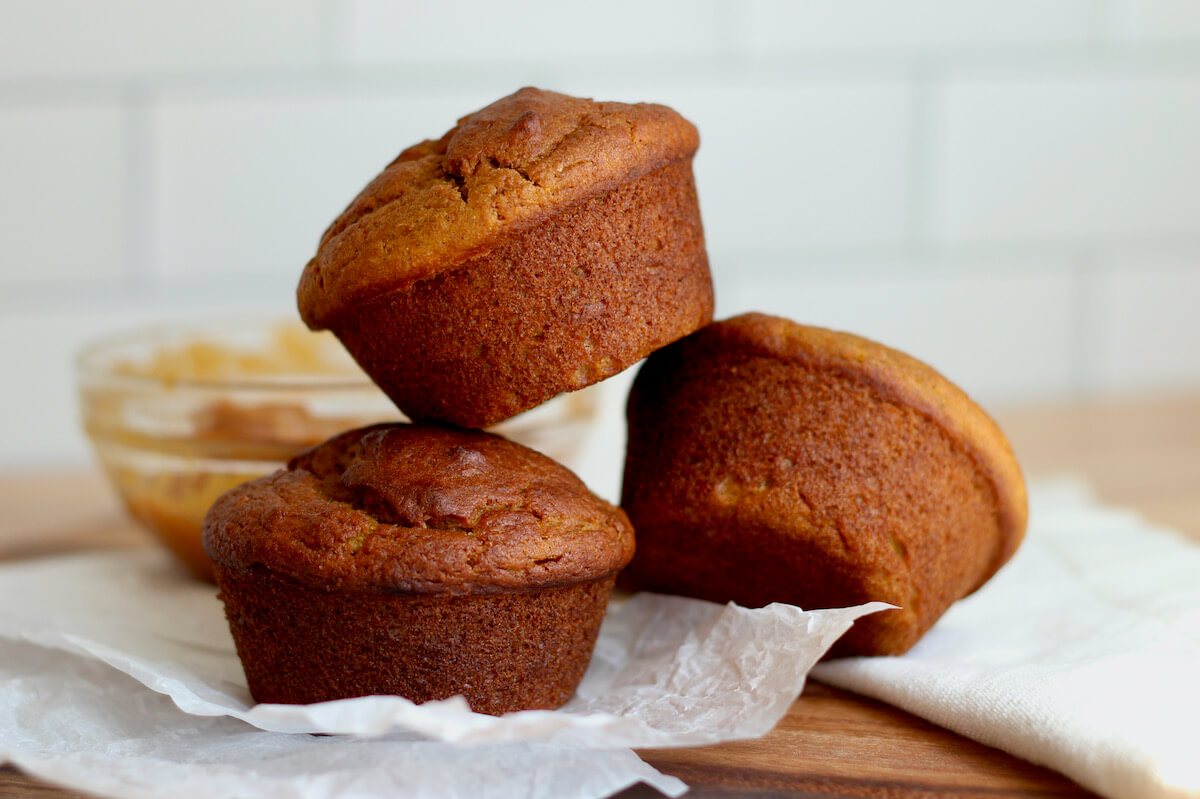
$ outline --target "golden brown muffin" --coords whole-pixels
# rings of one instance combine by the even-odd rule
[[[344,433],[295,457],[286,469],[235,488],[217,500],[204,521],[204,546],[212,558],[233,635],[253,697],[259,702],[306,703],[360,695],[395,694],[420,702],[463,694],[475,711],[496,714],[522,709],[557,707],[570,697],[589,660],[616,573],[633,555],[633,532],[623,512],[590,493],[571,471],[535,451],[488,433],[395,423],[372,426]]]
[[[1023,479],[1008,443],[993,421],[959,389],[922,362],[869,340],[760,314],[750,314],[719,322],[651,356],[635,379],[627,408],[629,437],[622,503],[638,533],[638,552],[621,579],[634,587],[756,606],[778,601],[810,608],[850,606],[878,599],[901,607],[859,619],[832,654],[898,654],[909,650],[953,602],[980,587],[1014,553],[1026,526],[1027,506]]]
[[[374,179],[326,231],[298,286],[298,306],[309,327],[332,329],[367,372],[409,417],[476,427],[492,425],[566,391],[576,390],[618,373],[656,349],[701,327],[712,318],[712,289],[691,165],[699,141],[695,127],[669,108],[659,105],[598,102],[527,88],[466,117],[440,139],[411,146]]]

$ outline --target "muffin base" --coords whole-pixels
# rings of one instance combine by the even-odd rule
[[[310,588],[262,568],[240,571],[217,566],[217,578],[230,626],[253,699],[265,703],[303,704],[364,695],[400,695],[418,703],[463,694],[474,711],[495,715],[523,709],[554,709],[569,699],[587,667],[613,584],[613,577],[522,593],[494,593],[457,596],[384,593],[339,593]]]
[[[484,428],[542,403],[563,392],[581,389],[622,371],[655,350],[707,324],[712,318],[713,294],[690,160],[671,164],[557,212],[529,228],[513,232],[483,252],[427,280],[367,301],[329,326],[372,379],[412,419],[438,420],[466,427]]]

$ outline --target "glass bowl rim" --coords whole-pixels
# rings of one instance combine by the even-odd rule
[[[197,377],[167,379],[146,374],[124,374],[114,371],[112,357],[120,348],[151,345],[158,341],[165,345],[194,339],[217,341],[237,330],[269,332],[272,326],[300,321],[291,317],[245,314],[192,320],[159,322],[106,333],[85,343],[76,353],[74,360],[76,376],[82,380],[94,379],[119,387],[151,389],[184,389],[271,392],[292,392],[303,390],[329,392],[378,388],[367,375],[301,373],[211,378]]]

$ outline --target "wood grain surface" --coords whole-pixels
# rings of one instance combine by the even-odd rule
[[[1062,776],[964,738],[894,708],[812,682],[776,728],[761,739],[703,747],[642,751],[643,757],[662,771],[682,777],[692,788],[689,797],[930,797],[1080,797],[1092,795]],[[1200,543],[1200,492],[1195,491],[1200,468],[1200,395],[1113,401],[1005,411],[995,415],[1011,439],[1028,477],[1035,478],[1070,472],[1087,478],[1105,503],[1132,507]],[[107,487],[94,471],[0,474],[0,561],[86,549],[153,545],[151,538],[128,522]],[[79,794],[56,789],[5,766],[0,769],[0,797],[15,799],[58,799]],[[621,794],[624,799],[659,795],[640,785]]]

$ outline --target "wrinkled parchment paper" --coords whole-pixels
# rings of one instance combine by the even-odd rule
[[[197,796],[291,797],[458,796],[601,797],[642,781],[673,797],[686,787],[639,760],[629,747],[693,745],[760,736],[771,729],[802,689],[807,672],[857,617],[888,607],[879,603],[848,609],[809,611],[781,604],[755,610],[643,593],[612,602],[591,665],[573,700],[557,711],[526,711],[498,718],[472,713],[460,698],[417,705],[397,697],[367,697],[305,706],[255,705],[250,699],[215,590],[185,577],[163,552],[125,551],[10,564],[0,568],[0,759],[59,784],[112,796]]]

